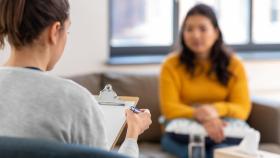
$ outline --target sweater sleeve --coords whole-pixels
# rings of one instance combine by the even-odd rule
[[[121,154],[123,154],[133,158],[138,158],[139,156],[139,150],[138,146],[137,141],[136,139],[126,138],[125,140],[120,147],[118,152]]]
[[[233,77],[231,82],[230,80],[229,91],[228,96],[226,101],[214,103],[214,106],[218,112],[221,117],[228,117],[235,118],[243,120],[247,119],[251,110],[251,104],[249,94],[247,79],[244,67],[240,61],[236,59],[232,62],[234,62]]]
[[[193,116],[194,109],[190,106],[183,103],[182,102],[180,98],[180,87],[181,87],[180,83],[180,79],[178,75],[177,73],[176,75],[176,69],[169,64],[173,64],[168,62],[163,64],[160,75],[160,86],[159,84],[160,92],[160,102],[162,114],[164,115],[166,119],[170,119],[183,117],[192,118]]]

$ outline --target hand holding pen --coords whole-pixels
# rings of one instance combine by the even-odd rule
[[[147,109],[138,109],[134,107],[130,107],[129,109],[126,109],[125,114],[126,112],[127,127],[128,125],[127,131],[126,138],[133,138],[137,139],[139,135],[143,133],[144,131],[148,129],[152,122],[151,119],[151,115],[149,110]]]

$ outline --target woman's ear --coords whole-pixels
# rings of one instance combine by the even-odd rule
[[[60,22],[56,22],[52,24],[49,28],[49,39],[52,45],[53,43],[54,45],[58,43],[59,38],[61,29],[62,26]]]

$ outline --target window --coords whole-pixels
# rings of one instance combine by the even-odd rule
[[[280,0],[235,0],[231,1],[227,0],[110,0],[110,46],[111,56],[116,56],[147,55],[164,54],[169,52],[177,40],[178,33],[184,18],[189,9],[198,3],[204,3],[213,7],[219,21],[220,26],[223,33],[225,42],[230,45],[238,51],[249,51],[280,50]]]
[[[172,20],[173,11],[172,0],[113,0],[112,3],[113,7],[112,24],[112,35],[111,42],[112,46],[117,47],[121,47],[125,46],[129,47],[138,46],[170,46],[173,42],[173,32],[171,31],[173,26],[173,18]]]
[[[144,52],[152,49],[159,48],[166,47],[166,48],[170,47],[173,43],[173,26],[174,0],[111,0],[111,11],[110,18],[111,35],[110,42],[111,50],[118,54],[126,54],[127,51],[138,52],[144,50]],[[133,51],[129,48],[138,48]],[[147,49],[145,48],[150,47]]]
[[[253,42],[257,44],[275,44],[280,43],[280,0],[269,0],[265,1],[257,0],[253,2]]]

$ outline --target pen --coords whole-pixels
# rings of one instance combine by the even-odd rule
[[[135,113],[140,113],[141,111],[141,110],[133,106],[132,107],[131,105],[129,109]]]
[[[125,104],[123,103],[107,102],[99,102],[101,101],[97,102],[101,105],[112,106],[125,106]]]

